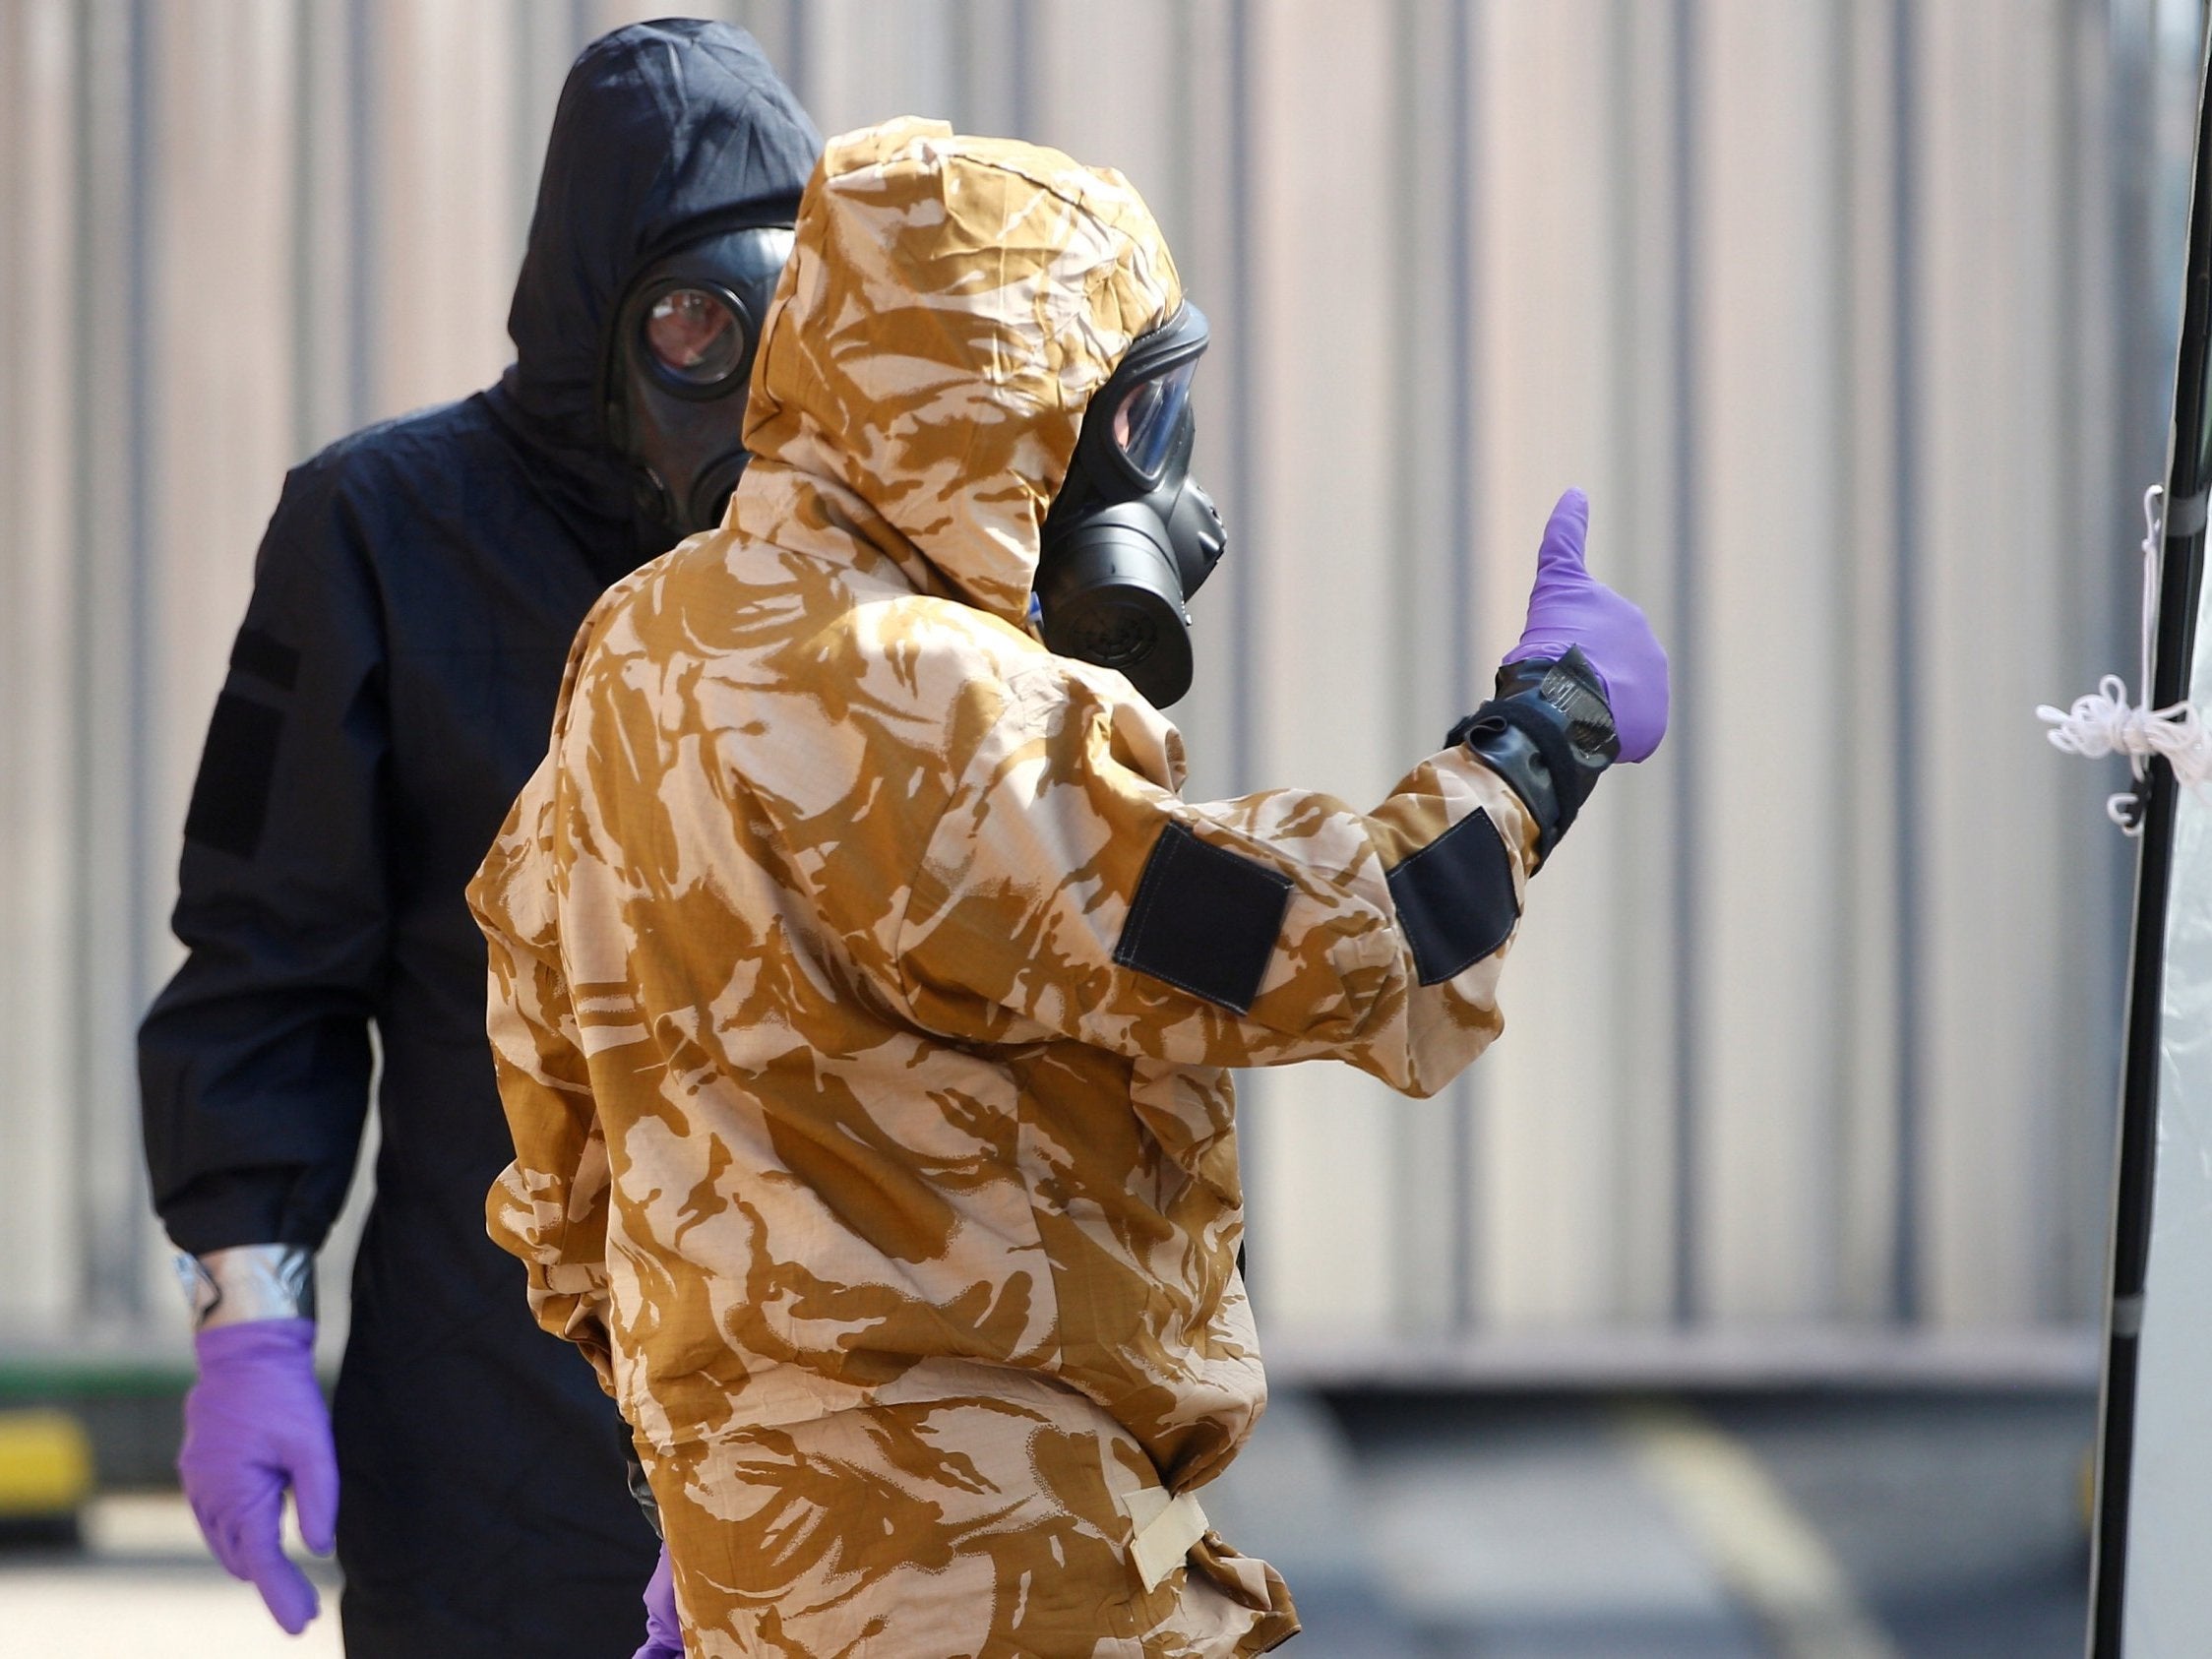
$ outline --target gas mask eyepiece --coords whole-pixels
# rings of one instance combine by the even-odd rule
[[[672,541],[716,526],[747,461],[742,433],[758,331],[794,239],[789,226],[758,226],[712,234],[648,263],[631,283],[616,314],[608,366],[606,405],[610,441],[635,464],[640,513]]]
[[[1136,341],[1086,410],[1067,478],[1046,516],[1035,590],[1045,644],[1054,652],[1121,670],[1156,707],[1171,705],[1187,693],[1194,673],[1187,601],[1202,584],[1227,548],[1225,530],[1213,502],[1188,473],[1196,432],[1190,406],[1190,384],[1208,338],[1203,314],[1187,302],[1168,321]]]

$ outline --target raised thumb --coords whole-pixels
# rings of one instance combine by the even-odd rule
[[[1560,498],[1549,519],[1539,552],[1538,569],[1540,582],[1545,577],[1584,571],[1584,550],[1588,526],[1588,500],[1580,488],[1569,488]]]

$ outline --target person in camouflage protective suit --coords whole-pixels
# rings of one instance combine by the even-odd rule
[[[809,185],[756,369],[745,440],[755,459],[723,523],[618,584],[591,612],[571,654],[548,755],[470,889],[492,958],[490,1026],[518,1155],[487,1203],[493,1236],[525,1262],[536,1317],[588,1354],[632,1426],[661,1513],[691,1655],[1176,1656],[1260,1653],[1298,1628],[1281,1577],[1207,1529],[1196,1493],[1234,1458],[1264,1404],[1262,1366],[1236,1260],[1242,1214],[1229,1068],[1332,1056],[1417,1095],[1440,1089],[1499,1033],[1499,967],[1557,803],[1462,742],[1418,764],[1374,812],[1295,789],[1190,804],[1178,732],[1120,673],[1047,652],[1030,618],[1042,522],[1068,470],[1086,404],[1134,341],[1178,312],[1182,285],[1154,219],[1125,180],[1048,150],[907,119],[832,141]],[[1258,940],[1248,972],[1192,956],[1193,925],[1231,952]]]

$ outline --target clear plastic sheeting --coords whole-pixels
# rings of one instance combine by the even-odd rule
[[[2201,1652],[2212,1624],[2212,1574],[2205,1571],[2205,1540],[2212,1535],[2212,807],[2191,791],[2181,791],[2177,802],[2167,918],[2159,1059],[2157,1143],[2149,1263],[2142,1302],[2125,1582],[2124,1652],[2144,1656]],[[2212,619],[2200,608],[2190,679],[2191,702],[2212,707]],[[2134,1317],[2135,1310],[2120,1308],[2116,1322]]]

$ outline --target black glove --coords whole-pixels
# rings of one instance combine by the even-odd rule
[[[1571,825],[1600,774],[1620,757],[1620,741],[1604,687],[1579,645],[1558,658],[1533,657],[1504,664],[1497,673],[1496,696],[1451,729],[1446,745],[1464,745],[1510,785],[1535,820],[1539,830],[1539,864]]]

